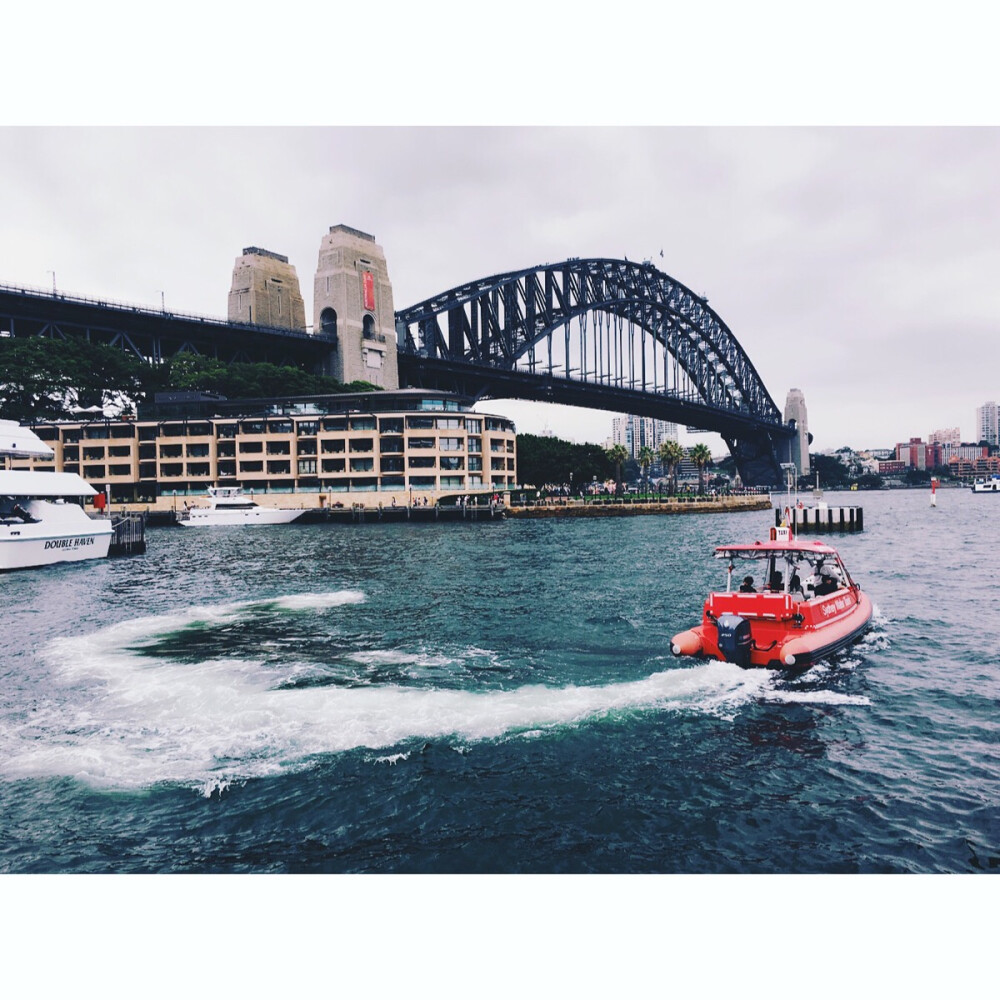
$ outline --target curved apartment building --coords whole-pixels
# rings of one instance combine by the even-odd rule
[[[53,460],[22,460],[17,466],[78,473],[98,489],[110,488],[112,503],[154,503],[161,497],[200,495],[211,485],[238,485],[257,494],[327,494],[332,502],[405,503],[416,496],[433,502],[443,495],[503,490],[517,484],[515,425],[505,417],[472,412],[470,399],[436,391],[405,390],[263,400],[222,400],[189,393],[160,398],[139,420],[99,420],[33,424],[32,429],[54,449]]]

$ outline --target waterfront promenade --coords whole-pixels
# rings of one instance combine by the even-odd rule
[[[773,504],[768,493],[742,496],[690,496],[666,498],[662,500],[642,500],[625,497],[588,498],[584,500],[576,498],[548,498],[524,506],[514,505],[508,508],[508,516],[516,518],[578,517],[583,518],[633,516],[652,514],[690,514],[769,510]]]

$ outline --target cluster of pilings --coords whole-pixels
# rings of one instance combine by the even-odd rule
[[[796,534],[846,532],[863,532],[863,511],[861,507],[851,506],[841,506],[835,507],[818,505],[814,507],[795,506],[775,509],[775,527],[781,526],[787,518],[788,524]]]

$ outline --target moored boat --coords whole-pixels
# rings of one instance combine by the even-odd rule
[[[179,523],[187,527],[207,527],[212,526],[288,524],[305,514],[304,508],[273,508],[259,505],[239,487],[208,487],[208,506],[185,506],[185,510],[177,516]]]
[[[700,624],[673,637],[670,650],[677,656],[688,655],[736,663],[742,667],[803,668],[859,640],[871,625],[872,601],[851,578],[835,548],[821,542],[796,540],[788,528],[775,528],[770,541],[717,547],[714,556],[727,561],[726,589],[708,594]]]
[[[86,499],[97,495],[97,490],[75,473],[4,469],[0,470],[0,571],[38,567],[58,563],[108,557],[114,529],[108,519],[89,517],[82,505]],[[6,465],[9,457],[52,457],[52,450],[31,431],[12,421],[2,420],[0,424],[0,453]]]

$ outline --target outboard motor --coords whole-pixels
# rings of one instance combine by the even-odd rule
[[[738,615],[727,613],[719,616],[717,622],[718,640],[717,644],[723,659],[727,662],[736,664],[743,668],[749,668],[751,661],[751,630],[749,621]]]

